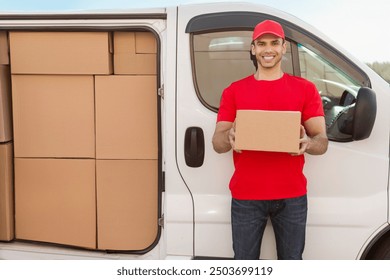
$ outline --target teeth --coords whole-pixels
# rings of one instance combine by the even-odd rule
[[[266,60],[272,60],[273,58],[273,56],[264,56],[263,58]]]

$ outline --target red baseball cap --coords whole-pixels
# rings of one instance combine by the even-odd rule
[[[272,34],[283,39],[285,39],[285,35],[282,26],[278,23],[274,21],[270,20],[265,20],[256,25],[252,37],[253,40],[255,40],[261,36],[265,34]]]

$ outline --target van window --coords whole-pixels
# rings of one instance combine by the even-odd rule
[[[313,82],[316,86],[321,96],[324,110],[328,136],[331,140],[342,141],[347,141],[351,140],[352,133],[351,129],[354,106],[359,88],[361,87],[358,81],[355,81],[354,79],[328,60],[318,54],[321,52],[313,51],[303,46],[298,44],[299,58],[299,63],[301,76]]]
[[[197,93],[199,98],[204,105],[215,112],[218,110],[222,91],[234,81],[238,80],[254,73],[256,68],[251,60],[251,41],[252,31],[226,31],[224,32],[216,32],[200,34],[196,34],[192,36],[192,46],[194,82]],[[292,65],[290,44],[288,41],[287,46],[287,52],[282,63],[282,66],[285,72],[292,73]]]

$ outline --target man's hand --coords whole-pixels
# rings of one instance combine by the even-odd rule
[[[323,117],[313,117],[305,122],[304,126],[301,125],[300,134],[300,147],[299,152],[291,155],[297,156],[306,153],[314,155],[319,155],[324,154],[327,150],[328,145],[328,141],[326,133],[325,122]]]
[[[229,131],[228,135],[229,141],[231,146],[235,152],[241,153],[241,150],[236,149],[235,146],[235,135],[236,127],[236,123],[234,122],[232,127]]]
[[[212,141],[214,150],[219,153],[224,153],[229,151],[233,148],[236,152],[242,152],[239,150],[234,149],[235,145],[235,122],[231,122],[221,121],[216,124],[216,126]]]
[[[300,138],[299,142],[300,148],[299,146],[299,151],[300,152],[296,153],[291,154],[295,156],[301,155],[305,153],[309,145],[310,138],[307,136],[306,131],[303,125],[301,125],[300,130]]]

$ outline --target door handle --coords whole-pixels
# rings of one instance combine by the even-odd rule
[[[186,164],[190,167],[199,167],[203,165],[205,152],[205,147],[204,134],[202,128],[198,127],[188,127],[185,133],[185,137],[184,150]]]

